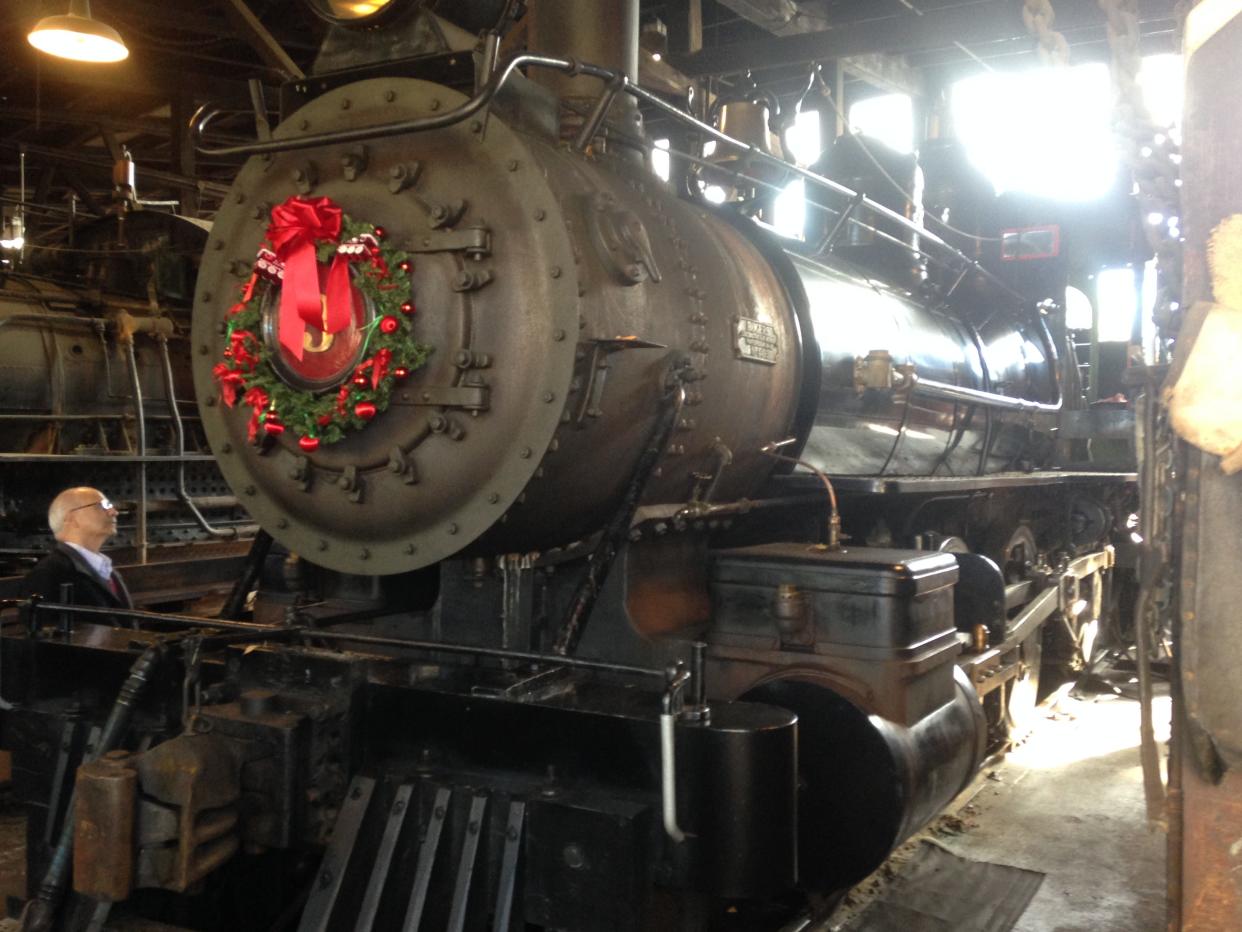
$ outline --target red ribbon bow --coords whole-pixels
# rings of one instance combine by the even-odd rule
[[[349,325],[352,314],[352,294],[348,258],[335,254],[329,271],[323,300],[320,293],[316,246],[319,241],[339,242],[343,211],[327,197],[310,200],[295,196],[272,209],[272,219],[266,234],[276,254],[285,265],[285,273],[282,286],[278,333],[280,343],[299,361],[303,358],[303,338],[307,324],[312,324],[329,334],[339,332]]]

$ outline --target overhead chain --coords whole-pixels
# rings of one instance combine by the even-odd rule
[[[1108,39],[1111,51],[1111,71],[1115,94],[1114,127],[1133,177],[1143,217],[1143,228],[1157,261],[1157,290],[1155,317],[1164,337],[1173,337],[1181,289],[1180,192],[1180,150],[1171,128],[1156,125],[1146,105],[1138,78],[1142,63],[1139,16],[1137,0],[1098,0],[1106,15]]]
[[[1028,32],[1037,39],[1039,46],[1039,54],[1045,64],[1054,65],[1066,65],[1069,60],[1069,47],[1064,35],[1052,28],[1055,16],[1050,0],[1024,0],[1023,19]]]

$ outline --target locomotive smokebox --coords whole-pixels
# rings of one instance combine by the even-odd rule
[[[495,554],[545,549],[581,538],[602,526],[616,508],[659,413],[672,374],[685,389],[685,407],[644,498],[648,502],[688,501],[708,474],[721,501],[751,495],[774,466],[759,448],[793,433],[805,364],[793,301],[748,234],[709,210],[676,199],[655,178],[619,159],[587,160],[552,139],[517,131],[500,109],[432,131],[284,152],[249,160],[218,217],[200,277],[194,318],[195,382],[207,435],[225,476],[260,523],[290,549],[334,570],[374,575],[414,570],[460,552]],[[409,254],[414,338],[433,349],[425,365],[394,386],[388,408],[337,441],[308,451],[293,431],[249,440],[251,408],[223,396],[214,371],[227,346],[231,311],[250,278],[274,208],[292,198],[326,198],[352,220],[383,227],[385,245]],[[338,391],[367,357],[367,337],[378,313],[372,303],[355,295],[350,327],[331,335],[308,332],[300,360],[278,340],[279,284],[257,283],[261,338],[282,384],[313,398]],[[293,114],[274,134],[280,138],[435,116],[457,108],[466,98],[443,86],[406,78],[382,78],[330,90]]]

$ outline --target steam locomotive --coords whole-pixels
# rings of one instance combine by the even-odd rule
[[[799,169],[637,87],[637,3],[541,2],[527,14],[528,53],[497,63],[512,3],[461,3],[442,20],[424,4],[390,3],[357,18],[352,5],[319,0],[332,25],[313,76],[287,85],[272,138],[215,154],[249,156],[210,232],[196,286],[190,349],[203,432],[227,482],[262,529],[236,591],[255,595],[246,617],[99,611],[35,602],[3,630],[3,734],[30,817],[28,928],[75,928],[115,907],[191,928],[408,929],[686,929],[723,927],[756,902],[847,889],[947,804],[1034,702],[1044,643],[1081,658],[1112,609],[1118,533],[1134,504],[1128,467],[1091,458],[1091,425],[1049,283],[1002,276],[911,219],[912,198],[888,206],[829,179],[851,155],[835,148],[814,171]],[[292,313],[296,258],[271,251],[274,214],[311,205],[338,208],[348,221],[311,263],[311,315]],[[687,146],[675,184],[652,175],[643,118],[670,120],[688,139],[715,139],[732,164]],[[797,177],[814,188],[804,237],[781,239],[762,223],[771,180]],[[421,368],[376,374],[375,333],[407,335],[429,349]],[[241,401],[221,372],[268,372],[285,405],[342,401],[311,420],[262,394]],[[361,251],[373,265],[347,265],[342,322],[331,326],[323,276],[339,249]],[[717,206],[700,195],[725,172],[733,198]],[[238,346],[271,369],[237,367]]]

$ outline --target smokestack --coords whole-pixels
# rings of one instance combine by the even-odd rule
[[[631,82],[637,82],[639,61],[639,0],[532,0],[529,13],[528,47],[534,52],[595,64],[626,74]],[[532,79],[554,92],[562,101],[562,136],[572,136],[581,124],[581,115],[589,112],[592,103],[603,90],[603,82],[596,78],[571,76],[545,69],[531,71]],[[610,112],[609,124],[635,135],[641,135],[640,118],[634,98],[624,94],[618,96]]]

